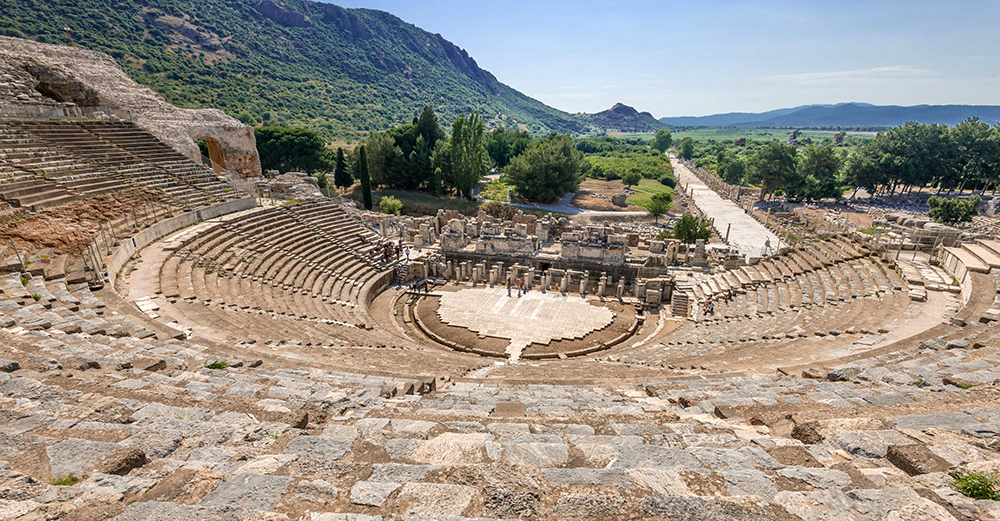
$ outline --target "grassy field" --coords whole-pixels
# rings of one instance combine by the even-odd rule
[[[675,144],[686,137],[690,137],[697,142],[717,141],[722,142],[732,142],[740,138],[745,138],[749,141],[768,142],[775,140],[786,141],[791,135],[793,131],[789,129],[761,128],[743,128],[730,127],[726,128],[700,128],[672,131],[672,136]],[[832,141],[833,137],[837,132],[833,131],[804,130],[799,133],[802,138],[809,137],[815,142]],[[856,140],[867,140],[874,136],[874,132],[858,132],[846,131],[847,141]]]
[[[654,195],[660,193],[670,193],[672,196],[675,192],[670,188],[662,184],[655,180],[649,179],[642,179],[638,185],[633,187],[635,194],[627,199],[628,203],[637,205],[646,208]]]

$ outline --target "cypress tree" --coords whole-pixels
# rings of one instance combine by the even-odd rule
[[[350,173],[347,169],[345,156],[343,148],[338,148],[334,176],[334,184],[339,188],[345,189],[351,186],[353,179]]]
[[[359,162],[360,180],[362,191],[364,209],[371,211],[373,208],[373,201],[371,189],[371,182],[369,174],[367,157],[365,147],[361,145],[359,152]]]

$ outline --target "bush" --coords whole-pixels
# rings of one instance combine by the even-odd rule
[[[206,368],[216,370],[227,369],[231,365],[227,361],[221,360],[222,361],[217,361],[206,365]]]
[[[976,499],[1000,501],[1000,480],[996,476],[982,472],[956,473],[951,474],[953,480],[950,484],[951,487],[965,496]]]
[[[386,214],[399,215],[401,211],[403,204],[399,199],[393,196],[385,196],[380,199],[379,206],[381,212]]]
[[[517,208],[495,201],[489,201],[480,206],[480,209],[489,215],[497,219],[508,220],[512,219],[516,214]]]
[[[622,178],[625,185],[630,186],[638,185],[642,178],[640,174],[636,172],[630,172],[625,174]]]
[[[977,195],[967,199],[949,199],[935,196],[928,199],[928,204],[930,207],[929,215],[934,221],[948,225],[952,225],[961,222],[969,222],[977,213],[976,208],[980,205],[981,200]]]
[[[675,237],[686,244],[694,244],[698,239],[707,241],[710,239],[712,231],[711,226],[708,220],[685,213],[675,226],[674,233]]]
[[[670,174],[666,174],[659,177],[658,181],[662,184],[670,188],[675,188],[677,183],[676,179]]]

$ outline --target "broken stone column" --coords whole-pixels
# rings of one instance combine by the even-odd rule
[[[541,290],[544,294],[548,289],[550,287],[551,281],[550,275],[548,271],[543,271],[541,278]]]
[[[589,272],[585,272],[581,278],[579,290],[581,296],[585,296],[586,292],[588,279],[589,275]]]
[[[447,266],[446,270],[445,275],[446,280],[454,280],[458,278],[455,277],[453,260],[447,261]]]
[[[639,280],[637,279],[635,284],[636,286],[636,295],[635,293],[636,298],[643,299],[645,298],[646,288],[647,284],[645,280]]]
[[[616,294],[618,299],[622,299],[625,292],[625,280],[623,276],[619,281]]]
[[[533,285],[535,272],[534,268],[530,268],[527,272],[525,278],[525,289],[531,289],[532,285]]]
[[[570,280],[570,271],[565,271],[562,276],[560,283],[560,291],[563,293],[567,293]]]
[[[601,277],[600,277],[597,295],[601,297],[605,296],[606,287],[608,278],[606,273],[602,273]]]

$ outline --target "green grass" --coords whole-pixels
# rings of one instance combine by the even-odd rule
[[[37,293],[33,293],[31,296],[32,299],[37,302],[41,300],[41,295]]]
[[[987,500],[1000,501],[1000,480],[994,475],[983,472],[971,472],[963,473],[957,472],[950,475],[954,479],[950,484],[951,487],[960,493],[970,498]]]
[[[206,368],[215,370],[219,370],[224,369],[229,367],[231,365],[227,361],[221,360],[222,361],[217,361],[206,365]]]
[[[514,186],[505,182],[502,175],[501,177],[490,182],[486,185],[481,195],[486,199],[494,201],[508,202],[510,201],[509,192]]]
[[[627,199],[628,203],[637,205],[646,208],[654,195],[660,193],[669,193],[673,196],[674,190],[662,184],[655,180],[649,179],[642,179],[638,185],[634,187],[635,194]]]
[[[75,484],[80,481],[80,478],[71,473],[71,474],[56,479],[49,483],[53,486],[71,486]]]

